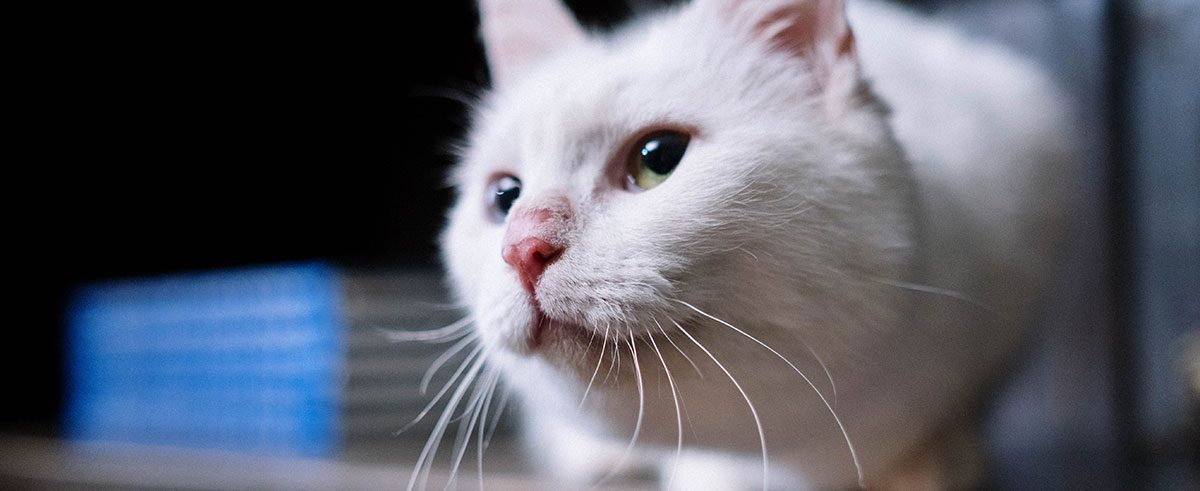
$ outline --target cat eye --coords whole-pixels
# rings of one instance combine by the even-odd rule
[[[493,218],[497,222],[503,221],[514,203],[520,195],[521,189],[521,181],[516,177],[509,175],[503,175],[493,180],[489,185],[487,193],[488,206]]]
[[[640,188],[648,190],[658,186],[666,180],[679,164],[688,146],[690,139],[688,134],[673,130],[662,130],[650,134],[644,137],[633,147],[633,151],[629,157],[629,167],[633,183]]]

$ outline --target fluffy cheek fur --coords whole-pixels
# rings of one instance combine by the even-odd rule
[[[732,184],[729,179],[716,180],[724,185],[699,186],[710,191],[704,200],[689,195],[690,180],[712,180],[701,172],[691,179],[685,173],[652,192],[636,193],[617,191],[601,200],[584,198],[577,204],[576,229],[564,254],[546,270],[538,285],[538,305],[550,317],[599,334],[636,333],[655,326],[655,321],[668,322],[661,314],[679,308],[667,299],[677,298],[688,285],[698,259],[707,256],[726,243],[735,243],[720,233],[730,224],[713,216],[711,208],[732,196],[713,196]],[[488,220],[482,204],[482,187],[464,183],[462,196],[452,212],[449,225],[442,239],[444,256],[457,297],[473,314],[478,331],[489,344],[517,352],[524,352],[528,327],[534,318],[529,296],[523,291],[513,270],[500,255],[505,226]],[[702,156],[689,156],[690,161]]]
[[[453,293],[459,303],[467,308],[476,326],[475,330],[487,345],[519,348],[523,341],[520,330],[514,327],[530,324],[534,316],[521,292],[516,274],[501,258],[501,243],[505,229],[493,223],[487,218],[482,185],[463,183],[458,201],[450,213],[449,223],[441,238],[443,261],[447,268]]]
[[[887,249],[905,249],[905,224],[894,215],[903,207],[891,202],[869,214],[869,223],[853,228],[842,212],[860,216],[865,202],[846,209],[843,195],[871,191],[873,181],[831,180],[806,163],[803,146],[771,140],[792,138],[761,129],[744,134],[731,130],[719,141],[697,138],[677,173],[659,187],[647,192],[617,191],[600,199],[580,199],[576,230],[565,253],[544,274],[538,286],[538,304],[548,316],[597,333],[639,334],[694,315],[675,300],[725,305],[744,298],[749,305],[764,305],[771,296],[784,295],[784,304],[801,304],[798,292],[831,294],[847,289],[838,282],[852,275],[856,284],[866,275],[895,276],[892,271],[847,271],[842,265],[862,266],[861,257],[888,258]],[[484,339],[509,351],[523,352],[534,311],[512,268],[499,255],[505,226],[489,221],[483,206],[483,186],[466,184],[443,240],[446,259],[459,300],[469,307]],[[774,145],[774,160],[760,159],[756,150]],[[824,160],[831,162],[849,157],[830,155]],[[750,311],[736,315],[746,319]]]
[[[539,288],[539,304],[548,315],[583,325],[593,330],[636,335],[668,325],[672,316],[679,319],[677,299],[694,297],[696,291],[705,287],[705,281],[731,277],[726,270],[737,262],[718,260],[735,251],[760,225],[744,202],[747,192],[758,186],[747,172],[726,172],[726,167],[750,163],[726,160],[714,143],[701,136],[696,138],[676,173],[658,188],[644,192],[618,190],[587,205],[592,211],[581,216],[578,232],[564,256],[546,271]]]

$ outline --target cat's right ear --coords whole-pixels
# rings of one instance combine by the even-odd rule
[[[565,46],[581,41],[585,38],[584,33],[568,9],[557,0],[479,0],[482,35],[494,87],[500,87],[509,84],[532,66],[550,56]]]
[[[700,8],[724,20],[729,24],[761,41],[765,41],[771,49],[791,55],[806,62],[817,90],[824,95],[830,109],[836,111],[859,95],[860,79],[854,36],[846,18],[845,0],[699,0]]]

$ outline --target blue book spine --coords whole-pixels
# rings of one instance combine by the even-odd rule
[[[329,456],[337,451],[340,440],[339,419],[344,363],[341,280],[335,270],[324,263],[308,263],[95,284],[78,290],[68,316],[68,394],[64,425],[68,438],[233,450],[266,455]]]

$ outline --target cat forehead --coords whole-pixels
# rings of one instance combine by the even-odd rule
[[[466,157],[466,172],[529,171],[528,166],[551,161],[555,172],[566,171],[614,151],[613,146],[655,127],[686,127],[703,131],[709,126],[750,126],[776,116],[792,118],[800,114],[801,100],[786,100],[801,95],[796,82],[805,77],[794,63],[779,63],[759,48],[737,39],[737,35],[721,23],[683,11],[651,17],[609,37],[594,37],[565,49],[533,68],[523,78],[489,95],[475,115]]]
[[[475,144],[500,148],[535,142],[547,147],[558,138],[576,140],[611,137],[613,132],[630,131],[630,127],[703,117],[705,102],[701,96],[717,80],[703,74],[703,65],[711,62],[707,41],[698,39],[694,23],[684,16],[662,15],[648,18],[612,35],[596,36],[563,50],[536,66],[516,82],[490,94],[486,104],[476,118]]]
[[[675,122],[700,116],[683,80],[688,68],[687,61],[666,59],[659,51],[638,46],[612,46],[598,41],[565,52],[537,68],[517,84],[493,94],[488,107],[481,115],[481,143],[494,148],[519,147],[528,152],[569,150],[563,147],[610,139],[615,135],[642,126]]]

